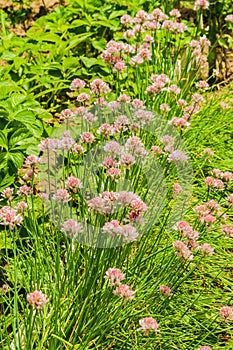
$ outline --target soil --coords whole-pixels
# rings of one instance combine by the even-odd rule
[[[35,20],[44,15],[54,10],[58,6],[65,5],[69,4],[64,0],[31,0],[33,1],[26,0],[22,0],[23,5],[13,0],[0,0],[0,9],[3,9],[7,14],[12,24],[8,24],[7,27],[9,31],[14,33],[19,36],[25,36],[26,31],[32,24]]]

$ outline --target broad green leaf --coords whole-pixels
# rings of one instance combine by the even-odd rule
[[[104,65],[103,61],[102,60],[102,59],[91,58],[83,57],[85,56],[81,57],[81,59],[84,64],[87,68],[89,68],[95,65]]]
[[[82,42],[86,40],[90,37],[94,35],[94,33],[89,33],[87,34],[83,33],[85,34],[80,34],[76,36],[71,39],[69,45],[65,50],[65,51],[69,51],[71,49],[75,47]]]
[[[8,148],[8,140],[5,134],[5,132],[4,134],[1,130],[0,132],[0,147],[1,147],[7,150]]]

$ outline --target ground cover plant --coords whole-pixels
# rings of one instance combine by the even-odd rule
[[[75,0],[36,21],[26,33],[26,38],[20,38],[5,30],[1,46],[3,63],[0,99],[1,195],[0,222],[0,343],[3,349],[138,349],[175,349],[202,350],[233,349],[232,331],[233,313],[232,290],[232,240],[233,236],[232,217],[233,200],[231,163],[232,147],[233,84],[220,89],[219,72],[212,66],[215,41],[204,24],[214,6],[206,0],[198,0],[191,4],[196,14],[196,24],[183,20],[179,10],[166,4],[138,3],[130,8],[123,2],[88,3]],[[231,13],[226,13],[225,24],[230,32],[233,19]]]

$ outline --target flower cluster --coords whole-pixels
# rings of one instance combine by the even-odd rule
[[[116,268],[109,268],[106,272],[105,279],[107,279],[109,281],[110,285],[116,287],[116,288],[113,292],[113,294],[117,295],[126,300],[129,300],[134,298],[135,291],[132,290],[131,287],[125,284],[122,284],[121,281],[124,280],[125,277],[121,270]]]

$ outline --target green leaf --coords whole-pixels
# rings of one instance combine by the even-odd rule
[[[96,49],[100,51],[103,51],[106,47],[106,39],[102,38],[101,39],[97,41],[97,40],[92,41],[92,46]]]
[[[87,34],[83,33],[85,34],[80,34],[76,36],[71,39],[69,45],[65,50],[65,51],[69,51],[71,49],[75,47],[82,42],[87,40],[90,37],[94,35],[94,33],[89,33]]]
[[[118,11],[114,11],[110,14],[109,19],[111,19],[123,16],[125,13],[125,11],[124,10],[120,10]]]
[[[19,111],[9,116],[9,119],[16,120],[20,121],[21,122],[26,125],[27,128],[28,124],[33,124],[35,121],[35,116],[33,112],[28,109],[24,109],[24,110]]]
[[[102,59],[91,58],[83,57],[85,56],[81,57],[81,59],[84,64],[87,68],[89,68],[95,65],[104,65],[103,61],[102,60]]]
[[[65,71],[70,68],[75,67],[77,67],[78,63],[78,58],[76,57],[65,57],[63,60],[62,65],[63,63],[63,68]]]
[[[8,148],[8,140],[6,136],[3,132],[4,131],[0,131],[0,147],[1,147],[7,150]]]
[[[24,155],[20,152],[10,152],[12,153],[8,153],[8,158],[9,168],[11,167],[10,162],[12,162],[12,163],[16,169],[21,167],[24,161]]]
[[[12,107],[14,107],[22,103],[26,98],[26,96],[22,94],[13,94],[10,99],[9,99],[12,105]]]

